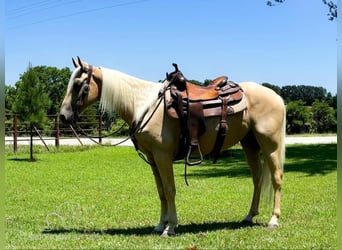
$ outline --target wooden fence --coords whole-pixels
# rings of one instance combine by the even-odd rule
[[[45,129],[41,130],[35,129],[35,136],[34,140],[41,140],[46,147],[47,147],[45,140],[54,140],[57,148],[60,144],[60,140],[73,138],[77,138],[81,144],[80,136],[71,125],[66,125],[60,122],[58,115],[47,115],[48,121]],[[30,131],[24,128],[28,128],[28,123],[22,122],[17,118],[21,115],[15,114],[5,114],[5,143],[13,144],[13,149],[16,153],[18,146],[18,142],[25,141],[29,141],[30,139],[24,136],[30,135]],[[103,142],[101,138],[103,129],[103,122],[102,115],[81,115],[78,124],[82,129],[86,133],[98,137],[99,144]]]

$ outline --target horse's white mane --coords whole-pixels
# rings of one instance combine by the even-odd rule
[[[114,110],[118,112],[133,112],[134,116],[133,119],[139,120],[146,110],[150,108],[156,101],[158,97],[158,93],[162,85],[157,83],[140,79],[121,72],[116,70],[101,67],[102,75],[103,75],[101,96],[100,101],[100,106],[102,111],[106,111],[111,114]]]

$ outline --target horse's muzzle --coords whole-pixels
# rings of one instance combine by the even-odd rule
[[[67,124],[71,123],[71,119],[67,119],[66,115],[62,114],[60,114],[59,118],[61,119],[59,120],[63,122],[61,123]]]

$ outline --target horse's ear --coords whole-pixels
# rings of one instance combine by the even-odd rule
[[[72,58],[73,66],[74,64],[75,68],[79,67],[78,63],[76,62],[74,58]]]
[[[78,64],[81,68],[83,71],[84,67],[82,61],[79,56],[77,56],[78,62]]]

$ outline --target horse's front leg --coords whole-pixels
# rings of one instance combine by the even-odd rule
[[[154,176],[160,200],[160,208],[161,206],[160,215],[160,219],[158,225],[154,228],[152,233],[155,233],[162,234],[168,222],[168,218],[167,211],[168,211],[167,206],[167,201],[165,197],[164,190],[162,184],[161,177],[158,170],[157,166],[155,164],[151,164],[151,166]]]
[[[160,221],[155,230],[159,231],[163,228],[162,236],[166,237],[169,236],[175,235],[175,226],[177,228],[178,220],[175,203],[175,199],[176,191],[174,178],[173,167],[172,165],[173,163],[171,156],[166,155],[159,152],[154,159],[156,163],[156,168],[155,172],[159,172],[155,176],[158,188],[158,190],[161,202],[161,212]]]

